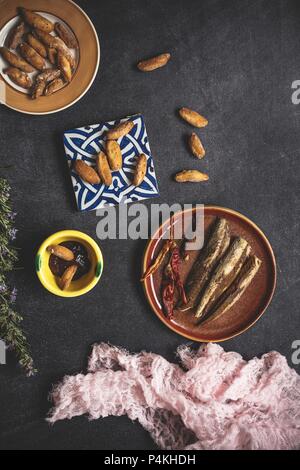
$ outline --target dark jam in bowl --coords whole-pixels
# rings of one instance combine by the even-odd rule
[[[52,254],[50,255],[49,262],[49,266],[52,273],[55,276],[61,277],[66,269],[72,264],[76,263],[78,267],[77,271],[73,279],[74,281],[81,278],[83,276],[88,273],[91,267],[91,263],[88,257],[88,253],[84,245],[76,241],[69,241],[59,244],[68,248],[74,253],[74,261],[67,261],[63,260]]]

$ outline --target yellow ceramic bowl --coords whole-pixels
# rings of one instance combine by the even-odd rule
[[[64,230],[54,234],[45,240],[38,250],[35,260],[35,266],[38,277],[44,287],[50,292],[58,296],[65,297],[73,297],[80,296],[90,291],[99,281],[103,271],[103,257],[100,248],[92,238],[84,233],[74,230]],[[47,247],[52,244],[59,244],[67,241],[76,241],[84,245],[87,250],[91,266],[89,272],[77,280],[72,282],[69,288],[63,291],[58,287],[56,278],[52,273],[49,267],[49,260],[50,254],[47,250]]]

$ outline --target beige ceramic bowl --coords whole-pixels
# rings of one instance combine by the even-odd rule
[[[91,21],[81,8],[70,0],[22,0],[2,0],[0,3],[0,46],[4,45],[8,34],[11,29],[19,20],[17,13],[17,9],[20,5],[46,16],[52,21],[60,21],[64,23],[72,30],[76,37],[79,47],[77,54],[78,64],[71,83],[52,95],[47,97],[41,97],[36,100],[32,100],[26,91],[14,85],[3,72],[8,65],[0,57],[0,101],[4,104],[13,109],[23,113],[34,114],[48,114],[57,112],[67,108],[77,102],[90,88],[96,76],[99,67],[100,59],[100,46],[96,31]]]

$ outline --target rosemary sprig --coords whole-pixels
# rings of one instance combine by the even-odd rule
[[[20,364],[25,370],[28,375],[33,375],[36,371],[34,368],[32,359],[27,341],[21,327],[22,317],[14,310],[13,305],[16,299],[17,290],[9,285],[7,279],[7,273],[13,270],[18,259],[17,250],[11,246],[11,242],[16,238],[17,231],[14,226],[14,221],[16,214],[12,211],[10,199],[10,187],[6,179],[0,178],[0,337],[6,344],[8,348],[14,350]]]

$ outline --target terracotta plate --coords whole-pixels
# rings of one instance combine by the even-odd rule
[[[181,335],[194,341],[207,342],[213,341],[218,342],[237,336],[252,326],[262,315],[271,301],[276,286],[276,264],[274,254],[270,244],[261,230],[251,221],[241,214],[229,209],[213,206],[205,206],[204,211],[204,221],[205,235],[216,217],[222,217],[228,220],[232,236],[240,236],[246,239],[252,247],[252,253],[256,254],[262,261],[262,266],[250,285],[236,304],[221,317],[210,324],[193,326],[191,320],[194,316],[192,310],[191,313],[175,311],[174,319],[168,320],[164,314],[161,304],[161,288],[162,268],[145,280],[144,285],[146,296],[153,310],[162,322],[171,329]],[[154,235],[147,245],[143,262],[143,274],[147,268],[160,250],[163,242],[158,236]],[[190,260],[182,263],[182,276],[184,281],[190,269],[198,254],[196,251],[190,251]],[[164,233],[170,223],[168,219],[160,228],[157,233]],[[192,215],[194,209],[188,212]]]
[[[21,0],[0,0],[0,8],[1,12],[0,21],[0,46],[4,45],[8,33],[13,25],[18,21],[17,12],[17,7],[22,6],[35,11],[43,15],[52,21],[60,21],[69,27],[73,32],[77,39],[79,47],[78,51],[73,50],[72,52],[78,63],[71,83],[52,95],[47,97],[42,97],[36,100],[32,100],[26,91],[18,87],[10,81],[3,71],[7,65],[1,58],[0,61],[0,101],[13,109],[24,113],[33,114],[48,114],[60,111],[67,108],[79,100],[88,90],[92,84],[96,76],[98,70],[100,59],[100,48],[97,34],[93,25],[87,15],[76,4],[69,0]]]

